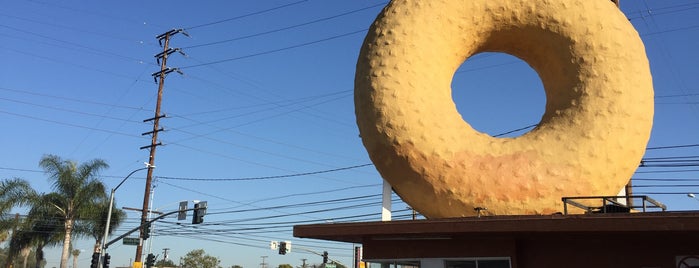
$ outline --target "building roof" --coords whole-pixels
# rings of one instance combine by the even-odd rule
[[[523,237],[555,235],[652,235],[686,235],[699,237],[699,211],[682,212],[613,213],[604,214],[552,215],[503,216],[491,216],[439,219],[390,221],[300,225],[294,226],[294,237],[308,238],[355,243],[362,243],[367,240],[409,240],[432,239],[448,239],[470,237]]]

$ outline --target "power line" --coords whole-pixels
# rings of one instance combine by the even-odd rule
[[[143,62],[143,60],[123,55],[118,54],[113,52],[90,47],[80,44],[68,41],[66,41],[51,37],[35,33],[18,28],[10,26],[0,24],[0,27],[8,28],[9,29],[26,34],[31,35],[50,40],[70,45],[71,46],[80,48],[84,49],[88,51],[96,52],[104,55],[108,55],[136,62]]]
[[[663,146],[651,147],[647,147],[646,150],[652,150],[669,149],[684,148],[695,147],[699,147],[699,144],[684,144],[686,145],[681,145]]]
[[[253,16],[280,9],[288,7],[299,4],[305,2],[309,1],[307,0],[300,0],[302,1],[298,1],[282,5],[267,9],[250,13],[230,18],[216,21],[202,24],[188,27],[185,27],[186,30],[189,30],[204,27],[222,23],[247,17]]]
[[[510,134],[516,132],[524,130],[538,126],[538,124],[532,124],[524,127],[509,131],[499,134],[492,136],[494,137],[498,137]]]
[[[0,110],[0,113],[2,113],[25,118],[46,122],[57,124],[65,126],[73,127],[92,130],[102,132],[113,134],[130,137],[136,137],[140,138],[141,137],[136,135],[125,133],[98,128],[85,126],[53,120],[46,119],[27,115],[19,114],[11,112],[5,111]]]
[[[699,8],[699,7],[690,7],[693,6],[699,5],[696,3],[692,3],[688,4],[683,4],[663,7],[651,9],[649,8],[644,11],[650,16],[663,15],[681,12]],[[642,12],[638,11],[639,15],[637,16],[632,17],[628,17],[629,20],[633,20],[645,17]],[[654,11],[659,11],[671,9],[679,8],[682,7],[688,7],[690,8],[685,8],[681,9],[662,12],[656,12]]]
[[[0,86],[0,90],[8,91],[18,93],[31,95],[35,96],[46,97],[74,102],[82,104],[90,104],[102,106],[109,106],[109,107],[125,109],[140,111],[153,111],[151,110],[145,109],[142,107],[136,107],[120,105],[116,105],[114,104],[94,101],[90,100],[71,98],[63,96],[46,94],[29,91],[26,90],[14,89]]]
[[[81,111],[51,106],[38,104],[24,101],[11,99],[2,97],[0,97],[0,100],[22,104],[27,105],[49,109],[53,110],[66,112],[83,115],[118,121],[125,122],[134,123],[138,123],[140,122],[127,119],[114,117],[101,114],[90,113]]]
[[[220,214],[228,214],[235,213],[250,212],[262,210],[272,210],[286,208],[294,208],[310,206],[325,205],[333,204],[338,203],[348,203],[348,201],[357,201],[374,198],[381,197],[381,194],[373,194],[369,195],[357,196],[350,197],[327,200],[308,202],[293,204],[275,206],[267,207],[256,207],[252,209],[232,210],[207,213],[211,215]],[[226,223],[221,225],[227,225]]]
[[[661,179],[643,178],[632,178],[633,181],[652,181],[671,182],[699,182],[699,179],[681,178],[665,178]]]
[[[689,187],[699,187],[699,184],[668,184],[670,185],[662,184],[654,184],[650,185],[633,185],[634,188],[670,188]]]
[[[280,28],[258,33],[248,35],[229,39],[218,41],[184,47],[184,49],[195,48],[225,43],[235,41],[256,37],[264,35],[283,31],[325,21],[337,18],[369,9],[381,6],[385,6],[387,2],[384,2],[366,7],[365,7],[338,14],[331,16],[318,19],[306,22],[285,27]]]
[[[244,59],[252,57],[264,55],[293,49],[310,45],[332,40],[356,34],[365,32],[369,29],[364,29],[342,34],[329,37],[299,44],[285,47],[266,51],[255,53],[237,57],[225,59],[204,63],[180,67],[180,69],[183,69],[199,67],[216,64]]]
[[[676,173],[695,172],[699,172],[699,169],[692,169],[678,170],[672,169],[674,170],[661,170],[643,171],[636,171],[636,174],[645,174],[664,173]]]
[[[174,180],[197,181],[243,181],[264,180],[286,178],[313,175],[321,174],[340,171],[354,169],[368,166],[372,166],[373,164],[369,163],[367,164],[363,164],[351,166],[332,169],[316,171],[291,174],[270,176],[253,177],[235,178],[202,178],[182,177],[178,177],[158,176],[159,179]]]

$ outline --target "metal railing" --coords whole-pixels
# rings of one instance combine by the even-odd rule
[[[585,211],[585,213],[620,213],[629,212],[632,210],[639,210],[642,212],[646,212],[650,209],[660,209],[663,211],[667,211],[667,206],[645,195],[638,195],[636,196],[598,196],[576,197],[563,197],[562,200],[564,204],[564,214],[568,215],[568,205],[579,208]],[[587,200],[591,202],[579,202],[582,200]],[[637,203],[641,205],[633,205]]]

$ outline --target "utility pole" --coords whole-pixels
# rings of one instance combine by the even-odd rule
[[[261,256],[262,259],[261,268],[268,268],[266,267],[267,265],[265,261],[268,256]]]
[[[180,49],[169,48],[170,37],[175,34],[180,33],[189,36],[183,29],[173,29],[156,37],[163,47],[163,51],[155,56],[156,60],[162,65],[160,71],[152,74],[155,80],[159,79],[155,114],[153,118],[143,120],[143,122],[153,121],[153,129],[149,132],[142,133],[142,135],[152,135],[151,144],[140,148],[141,149],[150,149],[148,166],[155,167],[155,159],[156,147],[163,144],[158,141],[158,133],[164,129],[159,127],[159,119],[167,116],[160,113],[165,78],[167,74],[176,71],[181,74],[178,68],[167,68],[167,59],[170,54],[177,52],[184,54]],[[141,219],[141,226],[143,226],[148,220],[149,197],[151,190],[151,186],[153,173],[152,167],[147,173],[144,195]],[[142,264],[141,260],[143,248],[144,227],[140,228],[139,243],[136,248],[136,254],[134,262],[134,268],[141,268]]]
[[[166,261],[169,259],[168,250],[169,252],[170,248],[163,248],[163,260]]]
[[[304,258],[300,260],[302,260],[302,268],[306,268],[306,263],[307,259]]]

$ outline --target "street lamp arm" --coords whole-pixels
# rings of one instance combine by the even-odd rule
[[[104,235],[102,239],[102,244],[100,250],[100,257],[98,260],[98,267],[102,267],[102,262],[106,249],[106,245],[107,238],[109,234],[109,231],[114,200],[114,194],[117,189],[132,175],[136,172],[142,170],[154,168],[155,167],[147,164],[146,167],[137,169],[128,174],[116,187],[112,188],[110,193],[109,204],[107,215],[107,220],[105,224],[105,228]]]
[[[145,170],[145,169],[149,169],[151,168],[149,165],[148,167],[140,168],[133,171],[126,176],[116,187],[112,189],[112,192],[115,192],[129,177],[138,171]]]

